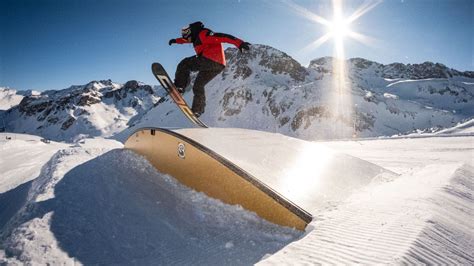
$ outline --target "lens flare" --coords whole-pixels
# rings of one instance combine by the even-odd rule
[[[349,35],[350,31],[349,24],[348,22],[340,18],[336,18],[329,26],[330,32],[332,36],[336,39],[341,39],[341,40],[345,37]]]
[[[330,112],[335,120],[333,124],[333,131],[335,136],[344,137],[355,135],[354,112],[353,108],[350,84],[347,78],[345,59],[344,43],[345,39],[350,38],[365,44],[369,46],[373,39],[362,34],[352,31],[350,27],[351,24],[382,2],[381,0],[367,1],[359,7],[349,16],[345,17],[343,11],[343,4],[342,0],[332,0],[332,6],[333,16],[331,21],[321,16],[315,14],[309,10],[290,1],[285,2],[289,8],[299,15],[315,23],[325,26],[328,32],[302,49],[301,52],[305,53],[315,49],[330,40],[334,42],[333,52],[332,73],[332,80],[331,89],[326,96]]]

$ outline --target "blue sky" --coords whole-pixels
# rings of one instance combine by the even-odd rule
[[[251,43],[267,44],[286,52],[305,66],[313,58],[331,55],[333,45],[330,41],[313,50],[302,52],[303,48],[326,33],[326,28],[303,17],[289,7],[288,2],[294,3],[328,19],[332,18],[331,1],[305,0],[284,1],[270,0],[192,0],[185,1],[133,0],[0,0],[0,86],[7,86],[18,89],[62,89],[74,84],[84,84],[92,80],[109,79],[121,83],[134,79],[151,84],[157,84],[150,72],[150,64],[155,61],[162,62],[172,75],[178,62],[183,58],[194,53],[191,45],[168,46],[168,39],[179,36],[181,26],[200,20],[216,32],[230,33]],[[353,23],[351,29],[375,39],[369,46],[350,39],[345,39],[345,57],[361,57],[387,64],[392,62],[419,63],[426,61],[439,62],[459,70],[474,70],[474,0],[385,0]],[[345,14],[349,15],[366,0],[343,1]]]

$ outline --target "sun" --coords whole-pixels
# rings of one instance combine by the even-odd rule
[[[383,1],[381,0],[367,0],[360,6],[349,16],[344,16],[343,7],[343,0],[331,0],[333,17],[332,21],[314,13],[307,9],[294,3],[291,0],[285,1],[289,8],[301,16],[318,25],[318,24],[327,27],[327,33],[312,42],[302,49],[302,52],[306,53],[317,48],[331,39],[335,41],[336,58],[342,55],[341,50],[345,39],[352,39],[367,45],[371,45],[374,40],[373,38],[351,30],[350,25],[355,21],[374,8]]]
[[[334,39],[342,40],[349,35],[351,31],[350,28],[350,22],[345,19],[341,17],[336,17],[328,26],[329,32]]]

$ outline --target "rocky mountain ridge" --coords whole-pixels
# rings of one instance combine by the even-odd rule
[[[352,71],[360,71],[372,69],[374,74],[387,79],[411,79],[415,80],[420,79],[439,78],[437,79],[446,78],[461,77],[470,78],[474,78],[474,71],[466,71],[462,72],[448,67],[440,63],[426,62],[419,64],[413,64],[393,63],[386,65],[365,59],[361,58],[352,58],[347,61]],[[332,63],[335,59],[331,57],[323,57],[310,61],[309,68],[315,68],[327,73],[332,73]]]
[[[461,121],[473,116],[474,82],[471,72],[462,72],[445,67],[441,64],[427,63],[412,65],[395,64],[385,65],[358,58],[345,61],[347,75],[344,92],[334,89],[333,59],[328,57],[313,60],[306,69],[288,55],[271,47],[263,45],[253,45],[250,53],[241,53],[232,47],[226,50],[228,65],[224,72],[209,83],[206,88],[207,100],[206,112],[201,118],[211,126],[218,127],[238,127],[270,131],[306,139],[361,137],[382,136],[404,134],[416,131],[435,131],[441,128],[450,127]],[[136,126],[160,126],[183,127],[190,126],[171,102],[165,101],[139,122]],[[188,102],[192,102],[192,93],[183,95]],[[347,102],[338,101],[342,98],[347,98]]]
[[[160,101],[159,89],[133,80],[122,84],[115,83],[110,80],[101,81],[92,81],[85,85],[73,86],[63,90],[55,90],[45,91],[40,94],[24,96],[20,103],[5,112],[3,116],[7,131],[30,133],[57,140],[65,140],[70,141],[82,136],[92,137],[97,136],[110,136],[124,129],[131,123],[152,108]]]

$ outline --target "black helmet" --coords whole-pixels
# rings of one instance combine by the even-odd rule
[[[204,24],[200,21],[199,21],[192,23],[182,28],[181,33],[183,38],[187,39],[188,38],[200,32],[200,30],[204,28]]]
[[[186,26],[181,29],[181,33],[182,37],[186,39],[190,37],[191,35],[191,28],[188,26],[190,25]]]

